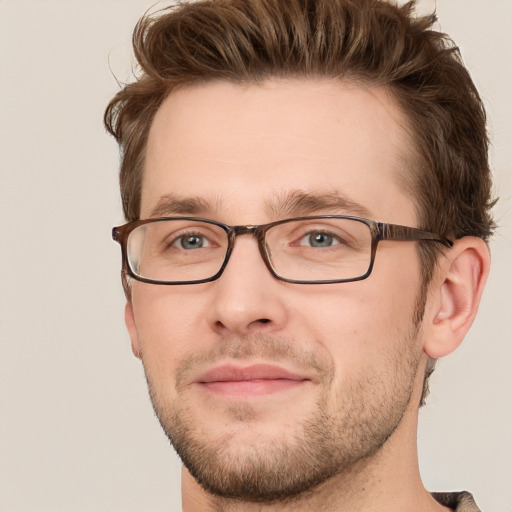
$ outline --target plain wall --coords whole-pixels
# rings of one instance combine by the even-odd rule
[[[123,222],[117,188],[118,150],[113,140],[106,135],[101,122],[105,105],[118,88],[113,72],[121,82],[131,78],[131,32],[136,20],[155,0],[0,0],[0,512],[180,511],[179,462],[160,429],[148,400],[141,364],[132,357],[123,322],[123,297],[119,280],[120,250],[110,238],[110,227]],[[432,379],[432,392],[427,406],[420,412],[420,461],[426,486],[431,490],[472,490],[484,512],[512,511],[509,494],[512,477],[512,328],[512,102],[510,93],[512,80],[512,0],[439,0],[440,28],[454,36],[487,105],[493,142],[492,159],[497,193],[502,198],[495,211],[500,227],[492,245],[493,267],[478,319],[458,352],[441,362]],[[427,11],[434,3],[425,1],[420,6]]]

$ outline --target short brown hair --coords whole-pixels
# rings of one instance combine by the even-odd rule
[[[461,60],[458,49],[447,35],[434,31],[435,16],[414,17],[414,1],[401,6],[382,0],[200,0],[181,2],[154,15],[146,15],[137,23],[132,44],[141,70],[136,81],[124,87],[110,102],[105,113],[105,125],[121,146],[120,184],[125,217],[129,220],[139,219],[142,177],[147,138],[154,115],[165,98],[176,87],[215,80],[258,83],[272,77],[321,77],[344,80],[355,80],[385,87],[393,93],[407,117],[416,156],[408,186],[416,201],[420,227],[454,238],[470,235],[488,239],[494,226],[490,213],[492,202],[485,111],[477,90]],[[427,281],[436,255],[427,252],[437,244],[423,244],[424,276]]]

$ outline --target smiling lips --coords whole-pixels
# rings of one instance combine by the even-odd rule
[[[266,364],[259,364],[246,367],[239,367],[232,365],[223,365],[208,371],[197,379],[196,382],[212,393],[229,397],[242,396],[240,397],[261,396],[275,393],[300,386],[309,381],[307,377],[290,372],[280,367]]]

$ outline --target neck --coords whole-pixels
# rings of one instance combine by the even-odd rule
[[[359,462],[348,470],[333,477],[307,494],[301,495],[292,500],[269,503],[257,503],[245,502],[213,496],[205,491],[184,468],[182,475],[182,488],[183,512],[297,512],[314,510],[318,512],[374,512],[391,509],[395,512],[408,512],[412,509],[418,512],[439,512],[448,510],[436,502],[424,488],[419,474],[416,439],[417,425],[417,407],[412,400],[415,410],[408,411],[397,429],[377,453]]]

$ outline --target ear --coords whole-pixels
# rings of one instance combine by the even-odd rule
[[[141,351],[139,342],[139,338],[134,316],[132,301],[128,301],[125,306],[125,322],[131,341],[132,352],[137,358],[141,359]]]
[[[463,237],[455,242],[453,247],[441,259],[429,292],[430,308],[429,306],[424,344],[424,350],[429,357],[436,359],[447,355],[454,351],[461,343],[472,324],[477,312],[490,267],[490,254],[487,244],[479,238],[473,237]]]

